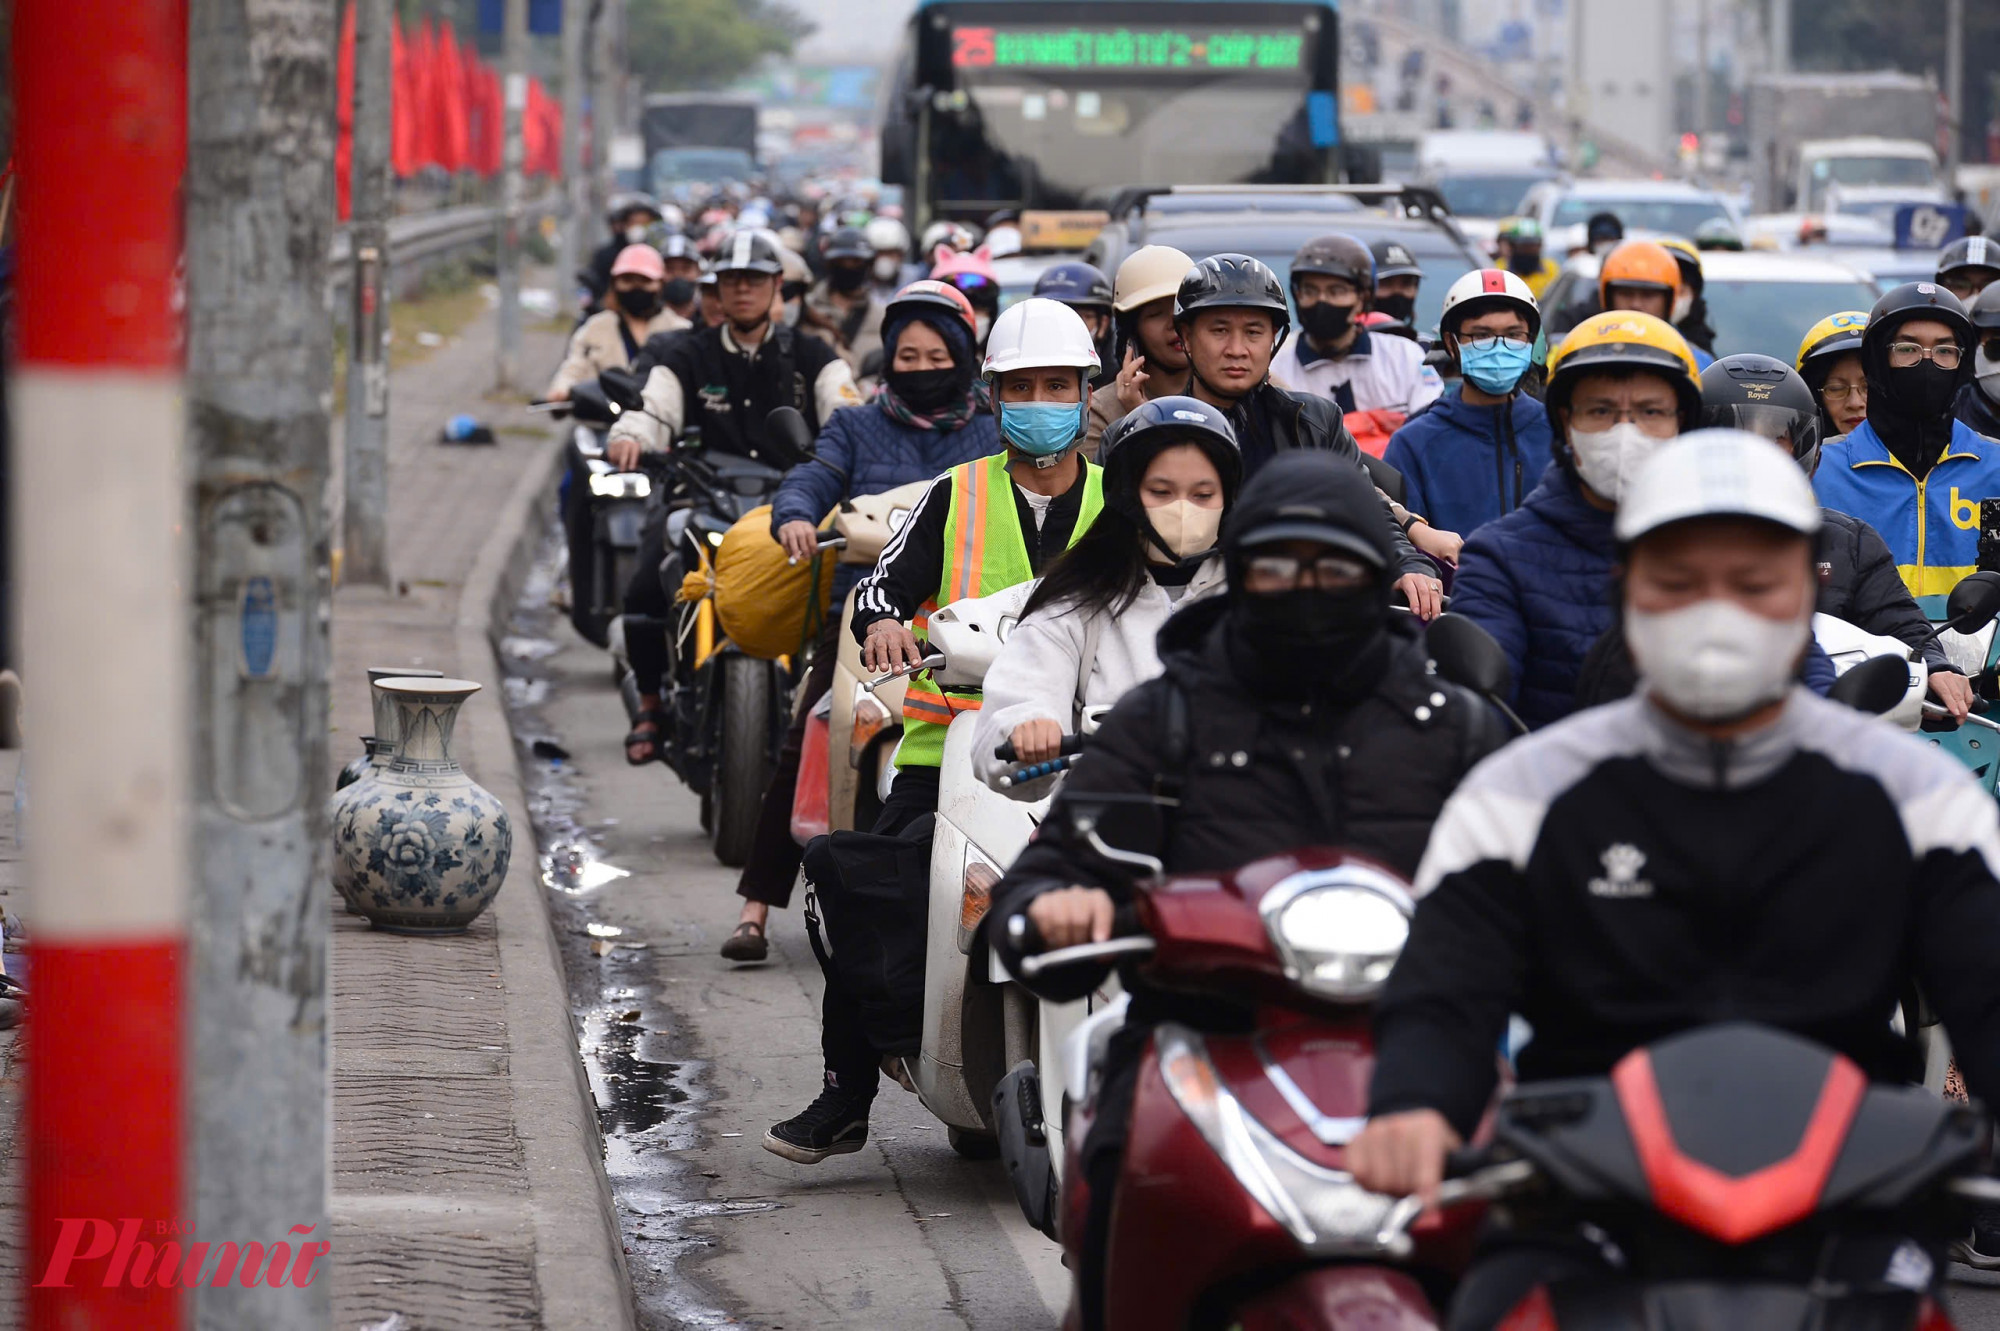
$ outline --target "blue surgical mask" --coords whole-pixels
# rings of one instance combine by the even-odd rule
[[[1007,443],[1022,453],[1039,458],[1056,458],[1069,448],[1083,435],[1088,423],[1087,402],[1072,403],[1012,403],[998,404],[1000,430]]]
[[[1513,345],[1504,339],[1496,339],[1491,346],[1477,347],[1461,342],[1458,351],[1463,377],[1481,391],[1498,396],[1511,394],[1532,363],[1533,345]]]

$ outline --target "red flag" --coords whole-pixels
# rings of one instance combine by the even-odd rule
[[[427,16],[419,27],[411,48],[411,61],[413,68],[412,105],[418,168],[441,165],[440,138],[436,114],[437,98],[434,91],[436,79],[436,51],[432,21]]]
[[[437,100],[435,111],[440,162],[449,172],[465,171],[472,166],[470,136],[462,61],[452,25],[447,20],[441,26],[436,53],[436,73],[433,90]]]
[[[335,159],[337,218],[347,220],[351,213],[351,179],[354,79],[355,11],[351,4],[345,8],[337,58],[337,133]]]
[[[420,167],[419,154],[415,69],[412,53],[408,48],[399,18],[392,27],[392,170],[399,179],[413,176]]]

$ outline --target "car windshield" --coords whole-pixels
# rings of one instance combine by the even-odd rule
[[[1439,178],[1434,184],[1455,216],[1489,218],[1505,217],[1516,213],[1526,191],[1541,177],[1533,174],[1493,174],[1489,175],[1452,175]]]
[[[652,179],[657,183],[662,184],[684,181],[718,181],[748,180],[756,171],[750,155],[739,150],[701,148],[697,149],[664,149],[654,155],[651,164]]]
[[[1803,282],[1760,280],[1707,280],[1704,289],[1709,325],[1717,331],[1713,350],[1718,357],[1748,352],[1773,356],[1790,363],[1804,334],[1819,320],[1834,311],[1869,308],[1877,298],[1874,288],[1858,276],[1850,281]]]
[[[1899,156],[1842,156],[1818,159],[1812,169],[1815,180],[1858,185],[1928,185],[1934,183],[1936,169],[1928,160]]]
[[[1581,225],[1598,212],[1608,212],[1616,216],[1626,230],[1643,230],[1691,237],[1703,223],[1718,218],[1734,224],[1727,211],[1718,200],[1697,198],[1655,199],[1610,198],[1571,195],[1558,203],[1551,220],[1551,226]]]

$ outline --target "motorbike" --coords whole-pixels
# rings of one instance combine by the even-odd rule
[[[622,408],[598,381],[582,381],[572,386],[568,400],[533,404],[573,423],[565,448],[567,464],[561,499],[570,586],[569,617],[578,634],[598,647],[611,647],[614,622],[622,611],[623,596],[635,569],[650,497],[662,478],[658,463],[643,459],[639,469],[620,472],[606,458],[605,439]]]
[[[1964,725],[1952,730],[1931,731],[1924,736],[1966,765],[1989,793],[2000,799],[2000,723],[1987,714],[1995,702],[2000,702],[2000,678],[1996,678],[1996,667],[2000,667],[2000,641],[1996,641],[1995,617],[2000,614],[2000,573],[1979,571],[1961,580],[1948,596],[1918,597],[1919,604],[1937,627],[1938,640],[1948,659],[1972,681],[1979,705]],[[1926,716],[1936,716],[1936,705],[1926,703]]]
[[[1887,657],[1902,661],[1905,665],[1904,686],[1901,699],[1881,714],[1887,720],[1905,730],[1915,731],[1923,718],[1923,706],[1929,672],[1920,659],[1912,660],[1914,654],[1908,644],[1897,638],[1869,633],[1847,621],[1822,613],[1814,613],[1812,624],[1814,637],[1833,664],[1838,676],[1871,659]]]

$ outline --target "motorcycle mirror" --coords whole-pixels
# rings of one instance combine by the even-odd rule
[[[1897,656],[1886,655],[1872,658],[1851,668],[1834,683],[1828,694],[1831,699],[1872,715],[1884,714],[1901,702],[1909,687],[1909,663]]]
[[[1446,612],[1431,623],[1426,631],[1426,646],[1440,677],[1489,698],[1503,697],[1512,689],[1511,669],[1501,645],[1476,622],[1460,614]]]
[[[768,443],[780,464],[794,466],[809,460],[813,453],[814,442],[812,432],[803,416],[795,407],[781,406],[772,410],[765,418]]]
[[[643,382],[636,373],[628,368],[622,369],[606,369],[598,378],[597,383],[607,400],[618,405],[622,410],[641,410],[643,406]]]
[[[1946,607],[1949,628],[1960,633],[1976,633],[2000,615],[2000,572],[1980,571],[1966,576],[1952,589]]]
[[[1163,831],[1159,804],[1151,795],[1119,796],[1101,792],[1063,801],[1068,832],[1109,862],[1139,869],[1153,878],[1164,873],[1162,861],[1150,855],[1119,848],[1128,845],[1160,845]]]
[[[615,422],[620,410],[606,395],[599,384],[586,380],[571,386],[568,405],[576,419],[587,424],[608,426]]]

